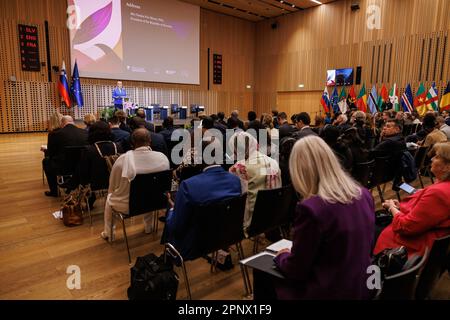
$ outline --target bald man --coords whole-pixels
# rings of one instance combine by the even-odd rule
[[[101,234],[101,237],[106,240],[114,240],[114,230],[111,230],[112,209],[123,213],[127,213],[129,208],[129,202],[130,182],[139,174],[147,174],[165,171],[170,169],[169,161],[167,157],[162,153],[154,151],[150,148],[151,142],[151,137],[149,131],[144,128],[140,128],[133,131],[131,136],[131,140],[134,150],[129,151],[117,159],[112,169],[110,177],[108,195],[105,207],[104,216],[104,230]],[[146,233],[152,232],[151,213],[144,215],[144,225]],[[125,166],[128,170],[122,170]]]
[[[74,147],[88,145],[88,132],[75,126],[73,118],[70,116],[63,116],[61,122],[61,129],[52,131],[48,136],[48,140],[46,157],[43,161],[43,168],[45,172],[50,190],[45,192],[45,196],[57,197],[57,175],[66,173],[64,169],[67,169],[66,148],[72,146]]]

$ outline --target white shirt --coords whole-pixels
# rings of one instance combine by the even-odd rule
[[[108,204],[116,210],[123,212],[128,212],[129,201],[130,183],[129,179],[122,176],[123,168],[127,153],[117,159],[112,169],[110,177],[108,194],[109,192]],[[132,152],[134,157],[134,166],[136,174],[141,174],[154,173],[169,170],[170,166],[168,158],[162,153],[153,151],[148,147],[142,147],[128,152]]]

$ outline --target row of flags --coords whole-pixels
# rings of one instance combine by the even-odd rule
[[[438,91],[434,82],[427,92],[425,86],[421,83],[414,98],[410,84],[408,84],[403,94],[399,97],[399,90],[396,84],[390,89],[389,93],[384,83],[379,96],[375,84],[368,95],[364,83],[357,97],[354,86],[351,87],[347,96],[345,85],[342,89],[340,95],[335,86],[330,98],[327,87],[325,88],[320,102],[325,112],[330,112],[331,110],[335,113],[339,112],[346,113],[349,108],[356,108],[364,112],[374,113],[383,111],[383,105],[390,103],[395,111],[400,111],[402,107],[404,112],[412,112],[416,110],[420,116],[424,116],[428,111],[436,111],[441,112],[445,110],[450,111],[450,83],[449,81],[439,103]]]
[[[76,60],[75,62],[74,69],[72,75],[72,79],[71,84],[69,89],[69,83],[67,77],[66,71],[65,62],[63,61],[61,72],[58,84],[58,88],[59,94],[62,100],[69,109],[72,104],[81,108],[84,104],[83,97],[81,87],[78,68]]]

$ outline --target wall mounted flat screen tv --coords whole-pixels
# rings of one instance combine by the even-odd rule
[[[327,73],[327,86],[336,86],[353,85],[353,69],[351,68],[346,68],[344,69],[340,69],[328,70]]]

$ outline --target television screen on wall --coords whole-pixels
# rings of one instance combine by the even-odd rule
[[[354,76],[353,75],[353,69],[351,68],[346,68],[344,69],[340,69],[328,70],[327,73],[327,86],[343,86],[352,85]]]

